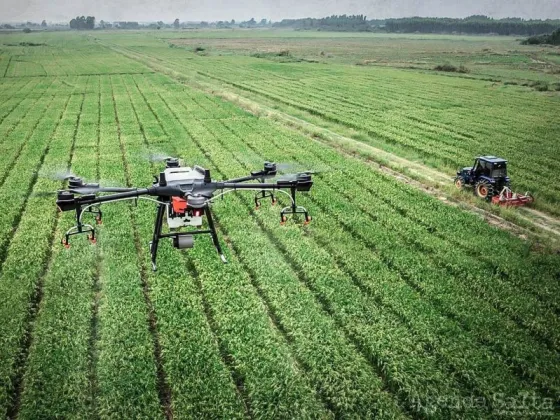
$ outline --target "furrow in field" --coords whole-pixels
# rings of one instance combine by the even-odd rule
[[[54,141],[54,137],[60,118],[68,102],[68,98],[59,97],[49,102],[48,107],[43,112],[41,120],[37,122],[25,145],[22,150],[18,160],[14,162],[11,172],[5,179],[0,188],[0,266],[3,262],[11,240],[16,231],[21,220],[23,210],[29,199],[29,195],[38,179],[38,172],[42,165],[50,145]]]
[[[79,253],[74,257],[83,257],[78,265],[68,264],[67,253],[57,240],[62,234],[63,225],[71,223],[71,215],[63,215],[57,221],[50,252],[51,258],[44,277],[41,281],[40,296],[32,326],[32,333],[27,356],[24,361],[21,398],[19,405],[18,418],[37,418],[51,415],[55,412],[64,417],[85,417],[90,414],[89,405],[90,399],[87,355],[89,324],[89,308],[80,306],[78,296],[89,296],[87,287],[82,287],[91,273],[87,254]],[[69,140],[53,144],[50,150],[55,152],[50,168],[59,169],[62,161],[66,158],[69,167],[74,159],[79,128],[80,117],[85,97],[85,93],[80,97],[72,97],[68,106],[74,118],[64,118],[61,122],[61,137]],[[47,202],[52,209],[52,196]],[[55,184],[60,182],[49,181],[47,185]],[[82,91],[88,90],[86,81]]]
[[[219,346],[210,326],[204,314],[204,305],[197,291],[196,284],[172,250],[171,255],[175,260],[165,271],[154,274],[147,273],[158,329],[162,352],[162,361],[173,397],[171,403],[174,417],[202,415],[233,418],[243,417],[242,398],[236,393],[234,384],[228,374],[227,363],[220,359]],[[119,108],[119,134],[124,153],[126,149],[125,167],[132,185],[150,185],[153,169],[146,160],[146,139],[142,133],[143,126],[131,106]],[[134,214],[135,240],[145,246],[137,246],[137,250],[142,253],[143,266],[149,266],[145,253],[145,247],[154,221],[154,210],[150,207]],[[115,86],[114,97],[118,104],[120,97],[126,97],[126,103],[131,104],[129,89],[120,79]],[[166,253],[161,249],[160,255]]]
[[[0,280],[1,296],[3,296],[0,315],[0,334],[3,338],[2,352],[0,358],[2,369],[0,376],[0,417],[9,410],[10,415],[18,411],[19,399],[23,369],[31,341],[33,323],[42,294],[42,286],[51,257],[56,222],[55,211],[51,197],[35,196],[29,196],[18,227],[11,242],[1,269],[2,276]],[[76,118],[71,95],[69,96],[58,121],[55,135],[59,141],[51,144],[43,162],[43,168],[51,168],[55,165],[68,160],[72,134],[66,132],[63,128],[65,120],[75,122]],[[32,191],[37,192],[56,189],[60,182],[37,178]],[[33,246],[29,247],[29,238],[33,238]]]
[[[4,157],[0,163],[0,189],[2,187],[11,172],[35,131],[45,116],[56,97],[48,95],[49,88],[42,92],[41,98],[46,95],[46,97],[38,100],[33,106],[31,110],[25,117],[27,129],[21,130],[24,132],[12,132],[12,135],[7,136],[1,150]],[[64,99],[59,97],[59,102]]]
[[[163,418],[168,408],[163,406],[158,395],[158,368],[154,350],[158,346],[154,341],[150,324],[151,317],[146,301],[143,284],[144,270],[138,258],[134,235],[134,221],[130,207],[126,203],[102,206],[104,227],[99,227],[97,245],[99,249],[98,272],[99,278],[96,340],[94,344],[96,353],[96,414],[103,418]],[[111,80],[103,75],[100,79],[99,93],[97,97],[97,118],[100,123],[97,153],[99,178],[127,186],[127,177],[120,125]]]
[[[2,126],[0,126],[0,134],[1,138],[0,145],[2,151],[6,150],[9,152],[15,148],[18,144],[17,141],[14,143],[7,141],[12,138],[12,134],[16,136],[16,140],[21,138],[25,137],[20,135],[18,130],[14,134],[14,130],[18,129],[23,123],[25,128],[30,125],[26,119],[28,114],[34,112],[33,116],[40,112],[40,109],[36,109],[35,105],[40,102],[44,95],[48,93],[50,87],[51,89],[54,79],[50,79],[37,84],[35,88],[41,92],[36,96],[29,94],[25,95],[22,101],[18,103],[16,107],[10,112],[2,122]],[[9,160],[3,161],[3,168],[8,164]]]
[[[33,80],[30,80],[18,87],[15,92],[10,92],[9,98],[3,98],[4,101],[1,106],[2,112],[1,110],[0,123],[0,129],[2,129],[2,126],[5,119],[9,117],[14,110],[26,99],[26,93],[28,93],[29,87],[33,82]]]

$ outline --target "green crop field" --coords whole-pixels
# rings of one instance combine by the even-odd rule
[[[559,49],[522,47],[513,37],[396,36],[258,31],[107,32],[0,34],[0,418],[149,418],[492,418],[557,416],[560,398],[560,255],[558,251],[560,147]],[[277,207],[267,203],[255,210],[251,193],[233,193],[212,205],[228,265],[221,263],[209,238],[198,237],[193,250],[179,251],[166,242],[161,245],[157,273],[150,269],[148,243],[153,227],[155,206],[148,202],[107,204],[95,246],[84,237],[76,237],[68,250],[59,241],[74,221],[73,214],[57,212],[54,195],[43,194],[66,186],[44,175],[67,169],[89,180],[104,180],[122,186],[148,186],[164,164],[146,159],[151,152],[169,154],[210,169],[216,180],[243,176],[270,160],[318,170],[311,192],[300,197],[314,219],[308,226],[296,218],[281,226]],[[499,211],[451,188],[454,169],[469,165],[478,153],[507,157],[514,188],[535,194],[535,209]],[[447,62],[470,68],[467,74],[436,72],[432,67]],[[547,83],[547,92],[532,88],[536,82]],[[501,215],[499,227],[487,222]]]

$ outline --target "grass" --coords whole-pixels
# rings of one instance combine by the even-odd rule
[[[502,153],[509,157],[515,186],[534,188],[540,208],[553,212],[560,193],[555,185],[558,96],[517,85],[492,86],[475,62],[507,78],[513,71],[535,73],[534,84],[554,74],[524,67],[535,50],[506,54],[515,42],[511,38],[356,34],[300,33],[283,31],[101,32],[86,33],[31,33],[24,39],[39,46],[19,45],[24,35],[6,35],[1,47],[0,110],[0,198],[0,417],[63,418],[332,418],[336,417],[417,418],[496,418],[511,409],[504,401],[520,401],[528,394],[540,402],[539,415],[552,415],[560,393],[559,256],[545,245],[488,225],[484,220],[399,181],[346,152],[346,142],[314,141],[308,135],[352,138],[370,152],[375,147],[407,159],[416,159],[444,178],[459,164],[468,165],[476,153]],[[100,179],[127,186],[149,186],[162,165],[142,158],[151,151],[182,156],[190,163],[209,167],[215,179],[243,176],[269,159],[318,170],[312,192],[297,198],[314,219],[304,227],[297,218],[280,227],[277,207],[265,203],[256,211],[251,194],[233,193],[213,206],[228,265],[222,265],[208,237],[197,238],[194,249],[182,253],[162,242],[156,273],[151,272],[147,244],[153,228],[153,206],[146,203],[119,203],[105,208],[96,246],[83,237],[74,237],[68,250],[60,246],[60,238],[73,221],[73,215],[56,213],[54,197],[36,193],[57,190],[62,184],[41,175],[66,166],[89,180]],[[445,62],[470,68],[469,75],[451,75],[430,69]],[[374,51],[385,54],[383,64],[354,65]],[[421,54],[428,57],[418,70],[398,68]],[[514,414],[524,418],[535,414],[517,404]],[[236,105],[245,102],[254,107],[256,117]],[[296,118],[308,123],[306,135],[297,129]],[[268,117],[273,107],[288,118]],[[399,57],[395,45],[406,46]]]

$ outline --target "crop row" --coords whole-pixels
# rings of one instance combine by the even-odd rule
[[[27,204],[21,212],[21,219],[10,243],[2,269],[0,316],[0,323],[2,343],[0,357],[0,415],[4,415],[19,402],[14,399],[21,388],[21,377],[26,360],[28,344],[32,338],[32,321],[37,311],[49,262],[56,219],[51,197],[32,195],[27,200]],[[53,136],[58,140],[49,144],[48,151],[42,163],[42,168],[53,171],[60,168],[61,163],[68,162],[72,152],[76,122],[79,117],[79,109],[83,100],[82,96],[73,96],[68,98],[65,108],[58,121],[52,119],[56,126]],[[33,192],[55,190],[61,182],[39,177],[33,185]],[[26,191],[12,190],[13,197],[19,200],[26,199],[20,195]],[[28,172],[23,170],[20,176]]]
[[[259,297],[252,287],[245,274],[238,270],[231,271],[223,271],[224,266],[217,260],[214,251],[207,250],[190,264],[192,274],[198,282],[198,291],[210,326],[217,340],[221,355],[229,367],[248,412],[252,415],[260,417],[293,415],[307,417],[320,417],[322,412],[326,414],[317,399],[314,389],[310,387],[284,341],[281,332],[276,329]],[[167,114],[162,108],[152,108],[153,102],[146,102],[144,97],[137,91],[131,95],[143,125],[158,120],[166,121],[165,125],[160,125],[160,129],[165,131],[171,147],[184,146],[185,129],[171,119],[166,118]],[[126,78],[129,89],[137,88],[131,78]],[[150,234],[150,226],[142,231],[144,237]],[[160,266],[169,264],[165,259],[160,259]],[[162,251],[166,248],[167,244],[162,244]],[[218,267],[221,275],[216,275]]]
[[[217,343],[204,312],[204,307],[196,284],[185,268],[177,254],[162,247],[159,258],[169,258],[169,265],[154,274],[144,268],[145,280],[149,286],[151,300],[157,319],[157,333],[161,349],[161,361],[172,396],[172,411],[176,417],[186,417],[206,413],[211,416],[238,418],[243,414],[242,404],[237,394],[227,366],[221,358]],[[121,155],[125,162],[127,183],[131,185],[143,185],[151,183],[151,176],[153,169],[146,159],[146,141],[144,125],[140,125],[138,118],[139,111],[136,103],[131,102],[129,88],[121,78],[111,78],[112,89]],[[133,213],[131,221],[135,227],[135,239],[142,254],[142,267],[151,267],[147,261],[146,246],[152,232],[154,217],[153,207],[145,205],[138,211]],[[106,227],[111,228],[107,221]]]

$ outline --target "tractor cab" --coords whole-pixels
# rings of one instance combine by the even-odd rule
[[[483,177],[496,181],[501,180],[503,184],[509,182],[507,175],[507,161],[503,159],[492,156],[485,156],[476,158],[473,166],[471,169],[473,176],[479,177]]]

